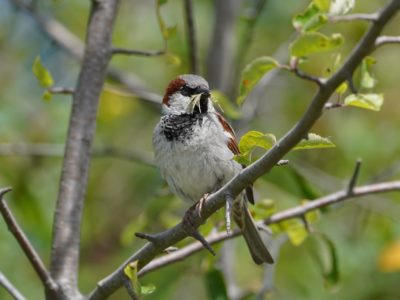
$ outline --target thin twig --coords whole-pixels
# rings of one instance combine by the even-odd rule
[[[14,300],[26,300],[26,299],[20,292],[7,278],[1,271],[0,273],[0,286],[2,286],[11,296]]]
[[[187,31],[188,49],[189,57],[190,73],[195,74],[199,74],[198,54],[196,34],[196,30],[193,9],[193,0],[184,0],[185,10],[185,15]]]
[[[124,55],[128,55],[145,56],[147,57],[160,56],[164,55],[166,53],[165,49],[161,50],[150,51],[138,50],[123,48],[114,47],[113,49],[112,47],[112,55],[118,55],[116,54]]]
[[[331,16],[329,19],[329,21],[335,23],[345,21],[360,21],[358,20],[365,21],[369,21],[373,22],[377,20],[378,16],[379,15],[375,13],[369,14],[358,13],[360,14],[339,15],[337,16]]]
[[[293,208],[288,209],[284,211],[276,213],[266,220],[265,223],[267,225],[279,222],[291,218],[299,217],[306,214],[311,211],[330,205],[338,203],[348,199],[369,195],[379,193],[385,193],[395,191],[400,191],[400,181],[393,181],[387,182],[374,184],[355,187],[351,195],[348,194],[347,189],[342,190],[328,195]]]
[[[50,87],[47,89],[50,93],[54,94],[58,94],[73,95],[75,93],[75,89],[71,88],[63,87]]]
[[[354,171],[348,185],[347,191],[349,195],[352,195],[355,187],[356,186],[359,175],[360,168],[362,163],[362,160],[360,159],[358,159],[355,166]]]
[[[31,244],[19,225],[16,220],[5,201],[3,197],[7,192],[11,191],[11,188],[4,188],[0,190],[0,212],[8,227],[8,228],[15,238],[37,274],[46,289],[53,291],[57,290],[57,285],[50,275],[39,255]]]
[[[65,145],[61,144],[43,143],[0,143],[0,156],[21,156],[44,157],[63,157]],[[154,159],[145,154],[138,151],[128,150],[112,146],[106,146],[102,147],[100,146],[95,148],[91,151],[91,155],[96,158],[100,158],[107,157],[130,161],[153,167],[155,167]]]
[[[399,44],[400,42],[400,36],[381,36],[377,38],[375,42],[375,48],[377,48],[384,45],[391,44]]]

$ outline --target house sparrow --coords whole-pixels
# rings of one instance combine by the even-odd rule
[[[240,154],[233,129],[220,113],[216,111],[210,98],[210,91],[207,81],[199,75],[182,75],[171,81],[166,90],[162,104],[162,116],[153,133],[153,143],[155,154],[155,160],[160,170],[162,176],[167,182],[173,193],[188,203],[196,203],[206,195],[216,191],[242,170],[243,166],[233,159],[235,154]],[[232,212],[234,220],[241,230],[253,259],[257,264],[268,263],[273,263],[273,259],[262,241],[254,222],[247,208],[247,200],[253,203],[252,187],[248,187],[245,192],[233,201]]]

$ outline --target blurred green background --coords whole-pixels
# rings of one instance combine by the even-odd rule
[[[12,5],[12,1],[0,0],[0,187],[11,186],[13,190],[6,199],[27,235],[44,259],[48,263],[53,212],[57,195],[62,159],[56,156],[47,157],[11,154],[7,144],[49,144],[56,147],[55,152],[61,152],[65,140],[71,103],[71,96],[55,95],[50,102],[41,100],[43,91],[30,71],[35,57],[40,55],[43,63],[52,73],[57,86],[74,87],[79,71],[79,63],[42,32],[31,16]],[[101,97],[94,149],[100,151],[111,148],[137,155],[140,159],[128,159],[109,155],[95,156],[91,164],[82,231],[81,265],[79,282],[83,292],[89,292],[99,280],[111,272],[145,242],[132,237],[135,231],[156,232],[172,226],[180,220],[186,206],[170,194],[156,168],[142,161],[152,160],[151,134],[159,116],[159,108],[130,94],[117,91],[118,85],[109,81]],[[334,244],[337,254],[340,280],[334,287],[326,288],[320,268],[310,253],[309,240],[296,247],[281,235],[268,240],[272,247],[281,245],[276,265],[267,267],[269,290],[265,299],[400,299],[400,193],[391,193],[357,199],[324,210],[313,228],[326,234]],[[256,182],[257,199],[273,199],[278,210],[298,205],[304,199],[310,200],[345,187],[352,173],[357,157],[363,160],[359,184],[400,178],[400,105],[400,52],[397,45],[382,47],[372,55],[378,60],[373,70],[378,81],[375,91],[385,93],[385,102],[380,113],[354,108],[328,110],[312,130],[316,133],[328,137],[336,144],[336,149],[297,151],[286,156],[291,161],[288,166],[275,168]],[[279,138],[299,119],[315,91],[315,86],[281,70],[266,86],[256,113],[244,129],[273,133]],[[137,75],[149,89],[161,94],[169,81],[179,74],[188,72],[188,53],[182,0],[170,0],[162,8],[162,15],[168,25],[177,25],[177,32],[168,42],[169,52],[180,58],[181,64],[174,63],[167,57],[116,56],[112,59],[111,66]],[[220,283],[213,293],[210,282],[217,282],[221,251],[215,260],[204,251],[184,261],[145,276],[140,282],[154,285],[158,289],[146,299],[211,299],[224,289]],[[282,63],[288,63],[287,46],[279,47],[295,38],[291,17],[305,8],[309,2],[302,0],[269,0],[261,11],[245,55],[240,57],[241,66],[262,55],[279,56]],[[123,0],[121,4],[113,36],[114,45],[136,49],[161,50],[163,43],[155,12],[155,1]],[[0,270],[30,299],[43,299],[41,284],[4,223],[0,220]],[[35,1],[37,12],[57,19],[79,37],[84,40],[90,1],[73,0]],[[255,299],[263,283],[263,268],[253,264],[242,240],[230,244],[235,250],[233,277],[248,299]],[[211,42],[215,17],[214,1],[202,0],[194,3],[201,73],[207,75],[206,61],[209,53],[216,50]],[[345,57],[368,27],[365,21],[327,25],[323,32],[341,32],[346,40],[340,51]],[[334,53],[313,56],[302,68],[311,74],[320,75],[333,64]],[[246,25],[246,16],[255,1],[242,0],[233,30],[235,42],[240,44]],[[373,12],[384,5],[386,1],[357,1],[354,12]],[[385,30],[386,35],[399,35],[400,15]],[[129,299],[122,289],[110,299]],[[240,120],[235,120],[237,132],[244,132]],[[1,288],[0,299],[11,299]]]

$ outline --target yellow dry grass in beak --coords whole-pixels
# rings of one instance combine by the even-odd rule
[[[187,112],[188,114],[192,114],[194,110],[194,109],[197,105],[200,109],[200,101],[202,94],[201,92],[200,94],[196,94],[191,96],[190,101],[187,108]]]

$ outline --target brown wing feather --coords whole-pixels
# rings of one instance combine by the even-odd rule
[[[227,131],[230,135],[231,136],[228,142],[228,147],[232,152],[232,153],[236,155],[240,154],[240,151],[237,143],[235,134],[233,129],[230,125],[221,114],[217,113],[218,120],[219,120],[225,131]]]
[[[233,154],[237,155],[240,154],[240,150],[237,143],[235,134],[233,129],[230,125],[221,114],[217,113],[218,119],[222,125],[225,131],[226,131],[230,134],[231,138],[229,140],[227,145],[230,150],[231,150]],[[250,203],[254,204],[254,197],[252,185],[247,187],[246,188],[245,190],[247,199]],[[245,168],[244,164],[243,166],[242,164],[243,168]]]

